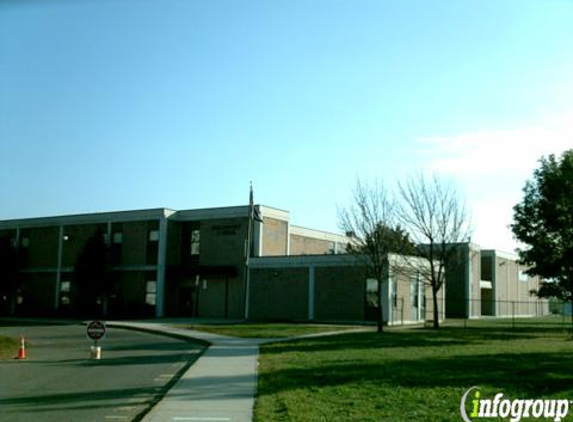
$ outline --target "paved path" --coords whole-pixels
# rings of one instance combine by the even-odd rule
[[[196,331],[175,328],[170,326],[156,323],[130,322],[108,322],[108,325],[154,331],[206,341],[212,344],[200,358],[179,380],[159,404],[146,415],[142,422],[163,422],[186,421],[209,422],[251,422],[253,417],[254,398],[256,394],[259,345],[270,340],[243,339],[218,335]]]

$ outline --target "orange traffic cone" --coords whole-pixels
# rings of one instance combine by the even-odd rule
[[[24,335],[20,336],[20,345],[17,359],[22,360],[22,359],[26,359],[25,340]]]

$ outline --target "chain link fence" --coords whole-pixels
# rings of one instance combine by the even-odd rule
[[[538,299],[529,301],[491,300],[470,300],[454,304],[448,302],[447,306],[455,306],[461,315],[445,315],[443,309],[440,309],[440,320],[442,326],[469,328],[476,327],[476,328],[492,326],[518,330],[527,328],[570,331],[573,326],[570,303],[553,300]],[[388,312],[388,325],[398,326],[416,324],[422,324],[431,325],[433,317],[433,310],[424,303],[420,308],[411,306],[409,299],[400,297],[395,300]]]

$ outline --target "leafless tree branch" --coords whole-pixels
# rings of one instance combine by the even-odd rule
[[[465,203],[452,182],[448,182],[435,174],[429,178],[420,173],[403,183],[398,184],[398,189],[401,201],[398,202],[397,213],[399,221],[407,230],[417,249],[418,255],[425,258],[429,261],[428,270],[421,273],[425,283],[431,286],[432,290],[434,307],[434,327],[439,328],[439,318],[437,306],[437,294],[444,284],[446,268],[451,264],[456,255],[458,244],[469,241],[471,230],[470,220]]]

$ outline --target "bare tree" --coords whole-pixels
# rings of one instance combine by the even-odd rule
[[[452,183],[448,182],[436,175],[427,177],[420,173],[403,183],[398,185],[400,198],[397,208],[397,213],[399,220],[409,234],[417,249],[417,255],[428,260],[428,266],[421,270],[421,276],[425,284],[431,287],[433,303],[433,327],[437,329],[439,325],[438,293],[445,283],[445,271],[457,256],[459,243],[468,242],[471,232],[471,226],[465,203]]]
[[[382,284],[389,274],[389,253],[402,253],[407,250],[413,250],[406,233],[396,224],[395,205],[391,195],[384,186],[378,182],[371,186],[357,179],[353,194],[352,203],[349,207],[339,210],[339,226],[352,239],[348,247],[348,252],[356,256],[367,269],[369,276],[377,280],[377,322],[378,332],[382,332],[384,321],[383,315]]]

